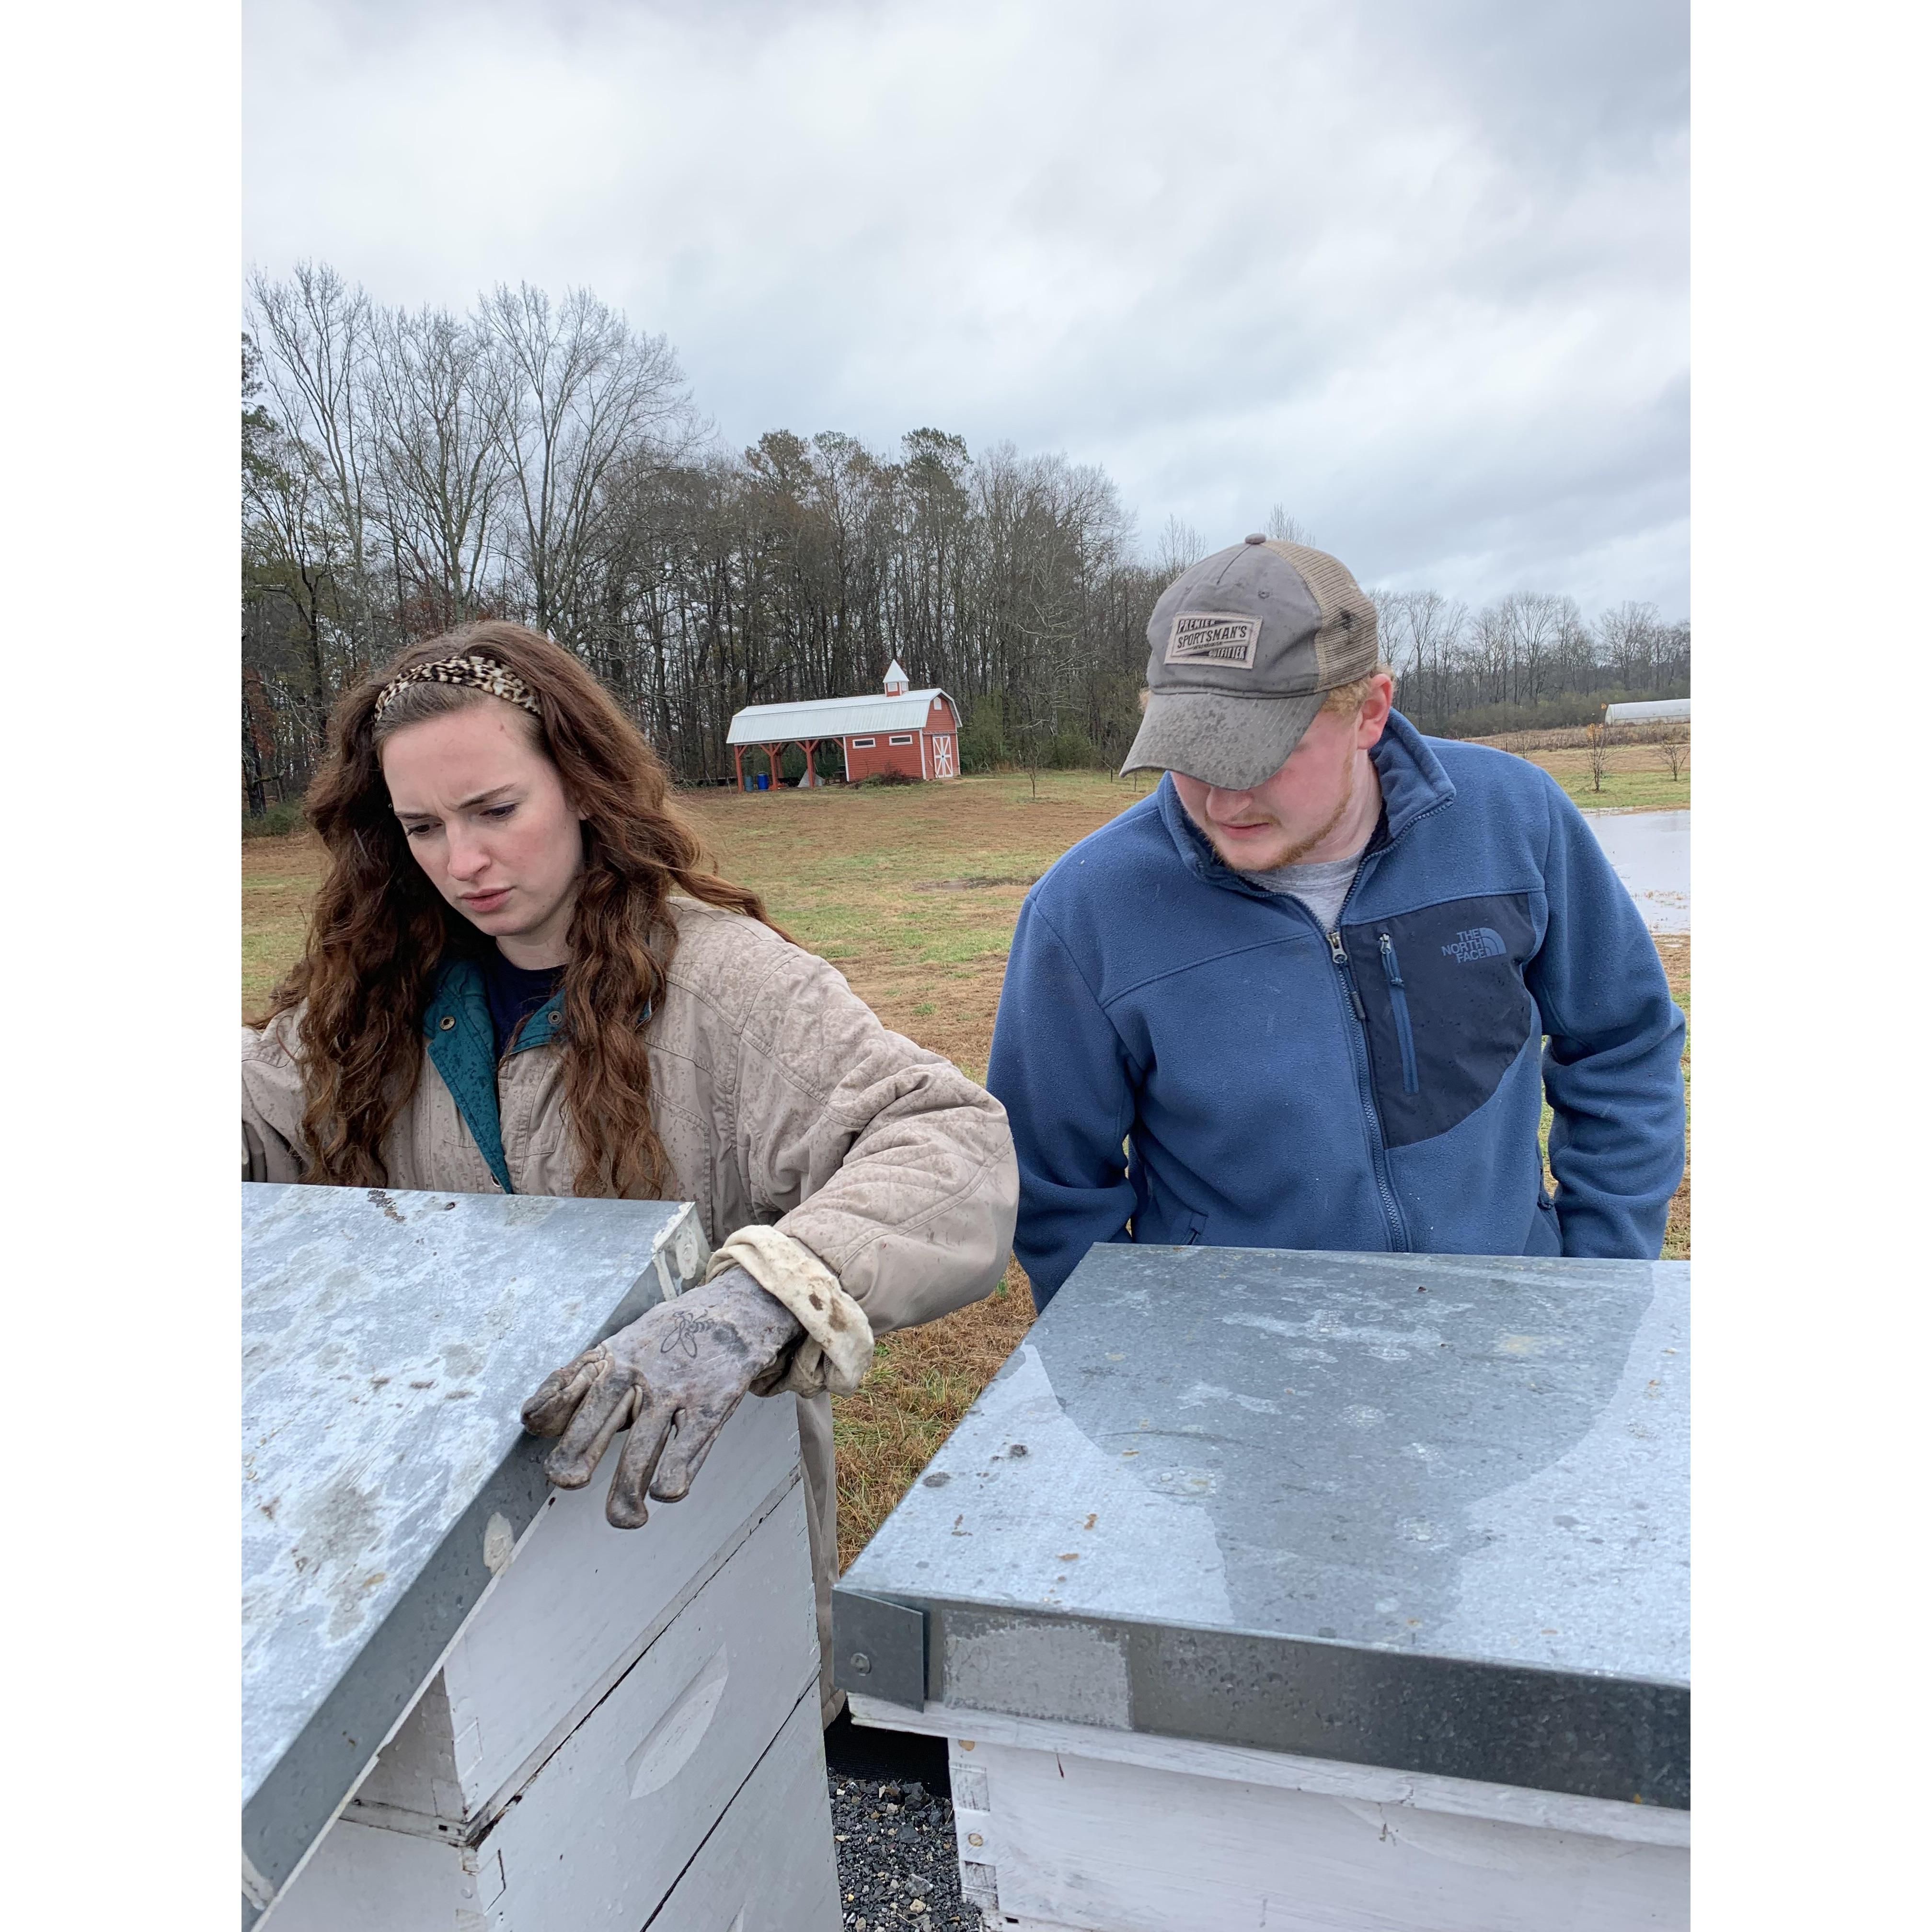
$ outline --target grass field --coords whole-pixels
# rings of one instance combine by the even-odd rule
[[[946,1056],[975,1079],[983,1078],[1007,949],[1024,888],[1070,845],[1134,802],[1148,784],[1085,772],[1042,774],[1036,799],[1024,775],[974,777],[955,784],[743,796],[724,791],[684,795],[683,802],[724,873],[764,894],[772,916],[803,945],[833,962],[888,1025]],[[993,1298],[928,1327],[884,1338],[866,1387],[834,1405],[840,1474],[839,1541],[842,1564],[861,1547],[1024,1332],[1033,1312],[1024,1277],[1015,1264]],[[320,845],[308,836],[244,841],[242,850],[244,1011],[254,1012],[300,950],[307,902],[321,872]],[[1658,940],[1674,995],[1689,1010],[1690,942],[1684,935]],[[1689,1252],[1688,1176],[1672,1208],[1666,1254]],[[1538,752],[1540,764],[1566,754]]]
[[[1553,748],[1544,741],[1552,736],[1579,737],[1582,734],[1525,733],[1478,741],[1522,755],[1551,773],[1580,808],[1586,809],[1688,809],[1690,802],[1690,766],[1688,751],[1680,762],[1681,776],[1674,780],[1654,744],[1612,742],[1606,749],[1602,788],[1593,789],[1588,750],[1571,744]]]

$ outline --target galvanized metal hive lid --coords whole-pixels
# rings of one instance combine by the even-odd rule
[[[1682,1803],[1687,1792],[1688,1268],[1687,1264],[1096,1246],[842,1582],[843,1591],[928,1609],[930,1696],[982,1708],[1192,1736],[1610,1795]],[[1574,1750],[1552,1731],[1582,1726]]]
[[[245,1816],[272,1840],[303,1829],[319,1805],[322,1822],[346,1791],[340,1764],[366,1761],[488,1580],[484,1516],[501,1510],[500,1535],[520,1532],[544,1492],[535,1442],[520,1430],[518,1406],[548,1371],[688,1280],[703,1259],[704,1238],[688,1204],[249,1185],[243,1186],[243,1797]],[[338,1720],[346,1685],[354,1690],[352,1722]],[[466,1524],[477,1532],[452,1554],[452,1540]]]

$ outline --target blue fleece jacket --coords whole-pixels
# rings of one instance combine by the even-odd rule
[[[1332,934],[1303,906],[1225,867],[1188,818],[1170,782],[1066,853],[1029,894],[1018,922],[992,1042],[987,1084],[1008,1110],[1022,1179],[1016,1250],[1042,1306],[1095,1241],[1654,1258],[1684,1161],[1683,1024],[1642,918],[1580,813],[1544,772],[1495,748],[1424,738],[1396,713],[1372,752],[1384,808]],[[1546,1093],[1556,1198],[1544,1192],[1538,1132]]]

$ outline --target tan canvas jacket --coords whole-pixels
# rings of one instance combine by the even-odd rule
[[[752,920],[680,898],[670,902],[677,938],[663,995],[648,1023],[653,1121],[676,1177],[676,1196],[693,1201],[710,1241],[787,1303],[807,1329],[810,1371],[794,1370],[808,1476],[825,1663],[830,1662],[826,1615],[835,1547],[830,1405],[821,1389],[849,1386],[862,1371],[874,1334],[927,1322],[988,1294],[1000,1278],[1010,1253],[1018,1192],[1016,1163],[1002,1106],[944,1058],[886,1029],[833,968]],[[562,1106],[560,1054],[548,1042],[506,1056],[496,1070],[502,1160],[515,1192],[567,1196],[574,1178]],[[299,1179],[302,1088],[292,1012],[244,1037],[242,1072],[244,1178],[285,1182]],[[449,1090],[427,1053],[417,1090],[383,1148],[390,1184],[400,1189],[502,1191]],[[840,1327],[812,1306],[816,1282],[826,1301],[856,1306],[863,1322]]]

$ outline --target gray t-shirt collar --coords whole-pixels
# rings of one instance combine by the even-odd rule
[[[1339,859],[1244,872],[1240,875],[1270,892],[1295,897],[1315,916],[1324,933],[1332,930],[1349,891],[1368,842],[1365,840],[1362,848]]]

